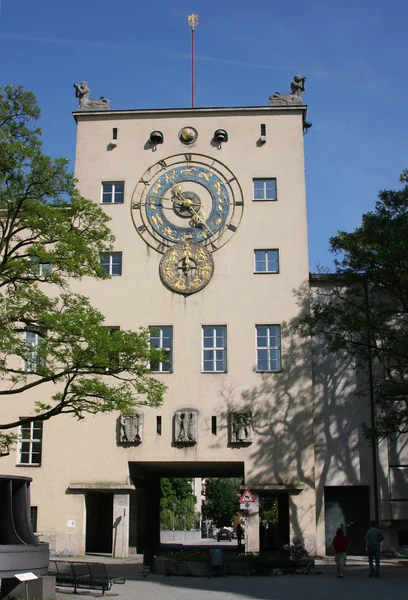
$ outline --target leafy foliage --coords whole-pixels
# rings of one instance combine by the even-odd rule
[[[0,92],[0,374],[2,382],[0,396],[5,400],[24,398],[30,390],[41,387],[41,396],[49,399],[34,404],[32,417],[1,424],[0,431],[11,429],[34,418],[42,421],[61,413],[71,413],[81,419],[85,413],[109,412],[115,409],[129,415],[136,404],[161,405],[165,386],[150,376],[149,363],[166,358],[157,350],[149,347],[148,331],[111,331],[106,325],[103,315],[91,305],[87,298],[70,290],[70,281],[87,277],[102,279],[109,278],[100,263],[100,253],[110,251],[114,239],[108,226],[109,217],[95,203],[82,197],[76,189],[74,176],[67,172],[67,159],[53,159],[42,152],[41,131],[35,126],[40,114],[35,96],[21,87],[5,86]],[[0,454],[6,454],[15,437],[12,432],[0,435]],[[38,343],[32,345],[26,344],[26,331],[34,335]]]
[[[172,529],[174,523],[174,529],[178,530],[189,529],[198,527],[199,517],[195,512],[196,497],[193,493],[192,484],[192,480],[184,478],[161,478],[161,525],[162,529]]]
[[[363,215],[361,226],[351,233],[341,232],[330,240],[331,250],[336,255],[334,275],[320,271],[315,285],[307,298],[311,310],[300,319],[300,331],[306,336],[318,336],[324,343],[329,351],[352,358],[358,368],[364,368],[372,372],[372,389],[375,402],[375,427],[365,426],[366,435],[370,439],[379,438],[396,433],[408,432],[408,171],[404,170],[400,178],[402,189],[380,191],[374,210]]]
[[[240,479],[228,478],[207,479],[206,490],[206,503],[205,510],[207,518],[211,518],[219,527],[224,526],[229,526],[233,520],[239,509]]]

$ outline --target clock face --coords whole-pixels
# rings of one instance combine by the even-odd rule
[[[224,165],[211,157],[195,154],[178,154],[159,161],[147,170],[135,188],[132,199],[132,217],[138,232],[148,244],[163,253],[170,247],[183,242],[196,243],[207,246],[209,250],[215,251],[229,240],[236,230],[241,220],[243,209],[243,198],[241,188],[234,174]]]

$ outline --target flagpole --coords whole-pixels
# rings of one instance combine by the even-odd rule
[[[188,15],[188,23],[192,29],[192,108],[196,107],[195,106],[195,28],[198,24],[199,18],[198,20],[198,15],[193,13],[193,14]]]

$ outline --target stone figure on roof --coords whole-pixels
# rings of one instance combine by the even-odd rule
[[[298,105],[302,104],[302,94],[305,90],[305,85],[306,77],[302,77],[299,75],[295,75],[290,85],[291,93],[287,94],[282,94],[278,91],[273,94],[269,97],[269,106],[289,105],[298,104]]]
[[[82,81],[78,84],[74,83],[75,93],[75,97],[79,99],[78,110],[110,110],[110,103],[108,99],[101,97],[97,100],[90,99],[90,90],[86,81]]]

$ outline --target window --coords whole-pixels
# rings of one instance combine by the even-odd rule
[[[37,531],[38,511],[38,507],[36,506],[31,506],[30,509],[30,517],[32,529],[35,534]]]
[[[114,252],[110,253],[101,253],[101,264],[104,269],[109,275],[114,276],[118,276],[122,275],[122,252]]]
[[[281,370],[281,327],[278,325],[256,325],[256,357],[257,371],[264,372],[276,372]]]
[[[25,465],[39,466],[41,464],[43,429],[43,421],[33,421],[31,422],[20,426],[19,429],[18,460],[18,464]]]
[[[31,331],[26,331],[25,334],[26,355],[23,361],[23,370],[29,372],[33,372],[37,371],[38,367],[44,364],[44,357],[40,357],[39,351],[39,347],[43,338],[39,333]]]
[[[261,179],[253,179],[253,197],[254,201],[270,201],[277,200],[277,193],[276,178]]]
[[[254,250],[255,273],[279,273],[279,250],[275,249],[276,250]]]
[[[202,330],[203,342],[203,364],[202,368],[203,372],[226,372],[227,368],[227,330],[226,326],[203,326]]]
[[[113,204],[124,203],[124,182],[102,182],[102,198],[101,202],[104,204]]]
[[[39,263],[39,259],[35,256],[31,256],[30,259],[34,264],[33,263],[32,269],[33,275],[35,275],[38,277],[44,277],[49,274],[51,273],[51,265],[48,263]]]
[[[150,367],[152,371],[171,373],[172,371],[172,360],[173,338],[173,328],[170,326],[165,327],[155,326],[150,326],[150,343],[152,347],[167,351],[167,360],[164,362],[151,363]]]

